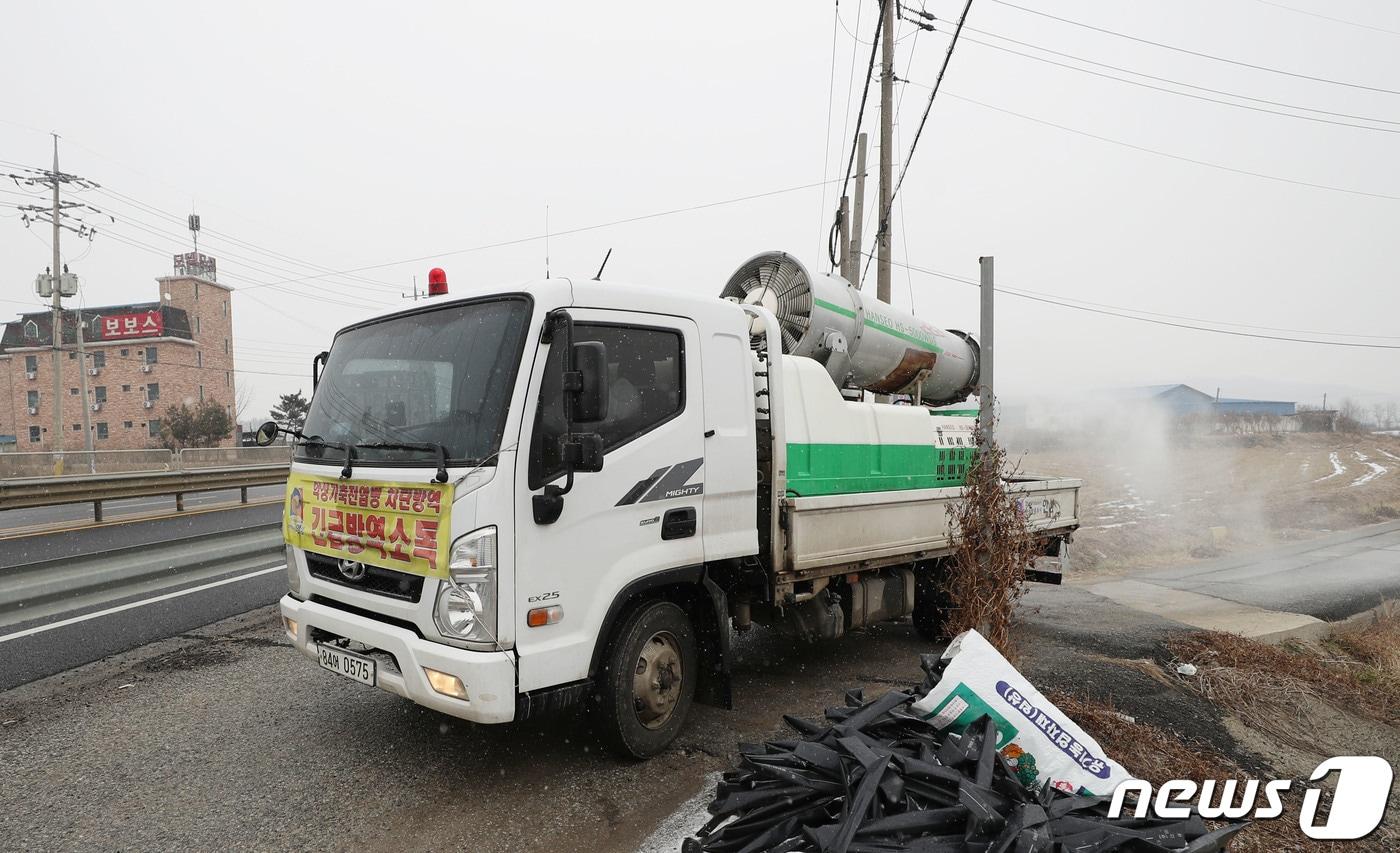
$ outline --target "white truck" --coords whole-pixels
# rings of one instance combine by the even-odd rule
[[[977,345],[965,334],[944,331],[867,297],[838,277],[814,275],[784,253],[767,253],[741,266],[719,299],[614,283],[553,278],[519,287],[440,297],[343,328],[313,364],[314,395],[302,430],[263,425],[260,443],[291,431],[296,443],[283,520],[290,591],[279,604],[291,643],[326,669],[468,721],[505,723],[582,704],[593,707],[601,733],[624,755],[643,758],[661,751],[678,734],[693,700],[729,706],[730,631],[770,623],[808,639],[834,638],[863,625],[909,617],[930,638],[939,630],[938,572],[951,551],[947,512],[973,459],[973,411],[936,408],[964,401],[977,385]],[[1027,477],[1012,483],[1052,568],[1077,524],[1078,481]]]

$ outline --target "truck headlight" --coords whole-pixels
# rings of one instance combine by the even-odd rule
[[[497,528],[489,525],[465,535],[454,542],[449,561],[449,580],[439,586],[435,610],[435,623],[444,636],[462,640],[495,643],[497,630]]]

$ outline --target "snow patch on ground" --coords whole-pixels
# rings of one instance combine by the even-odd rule
[[[678,853],[685,839],[689,838],[711,818],[707,808],[713,797],[715,787],[721,775],[718,771],[705,777],[698,792],[670,815],[661,821],[656,828],[638,848],[638,853]]]
[[[1368,467],[1370,470],[1350,483],[1351,487],[1361,486],[1387,473],[1389,469],[1383,465],[1370,461],[1368,456],[1358,451],[1353,451],[1355,458],[1364,465]]]
[[[1383,449],[1379,449],[1378,452],[1383,455],[1391,459],[1396,461],[1400,461],[1400,457]]]
[[[1329,454],[1329,460],[1333,467],[1332,472],[1322,477],[1316,479],[1311,482],[1315,483],[1320,482],[1345,473],[1346,469],[1340,461],[1339,455],[1336,451]]]

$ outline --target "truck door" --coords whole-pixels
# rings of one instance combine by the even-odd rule
[[[630,312],[572,309],[575,342],[600,341],[606,346],[610,390],[607,419],[587,428],[602,435],[605,456],[602,472],[576,474],[557,522],[541,525],[534,522],[531,500],[548,483],[563,483],[558,440],[564,428],[560,388],[560,348],[552,345],[546,358],[536,358],[530,398],[536,402],[535,413],[523,424],[517,466],[515,613],[520,692],[586,679],[599,629],[615,594],[636,578],[673,568],[699,565],[703,560],[701,532],[704,471],[704,425],[699,338],[694,322],[681,318]],[[526,613],[546,605],[563,609],[559,623],[527,628]]]

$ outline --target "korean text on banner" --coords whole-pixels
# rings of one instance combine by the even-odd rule
[[[289,477],[282,532],[288,545],[333,557],[420,575],[447,579],[452,486],[434,483],[350,482],[295,473]]]

